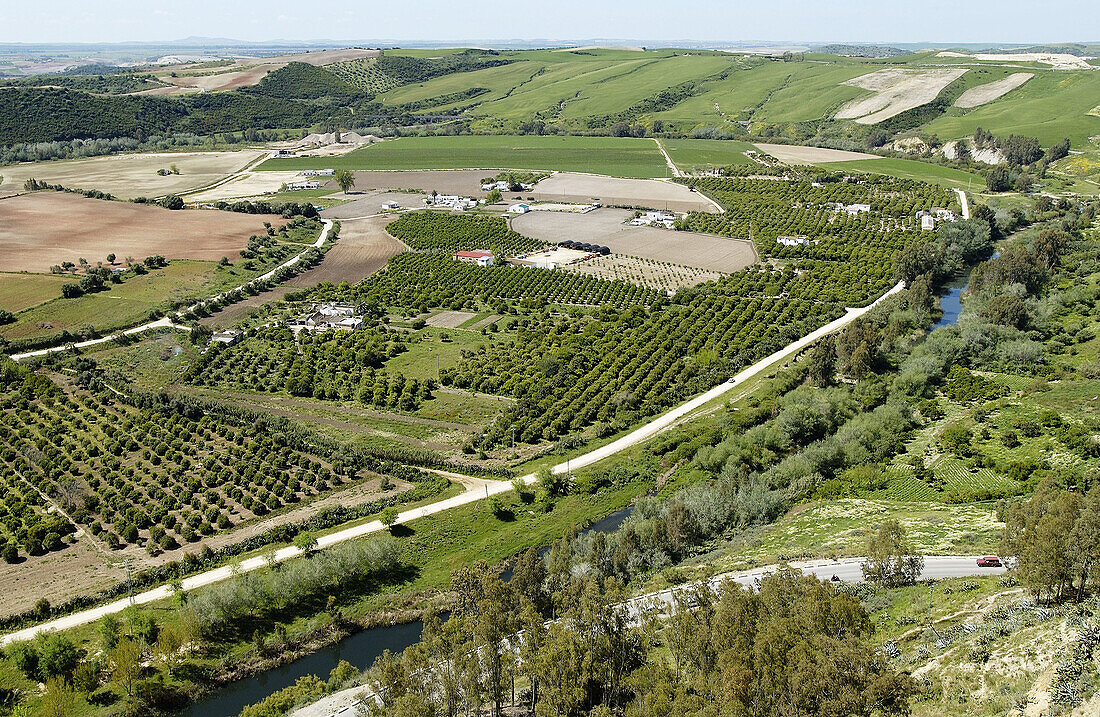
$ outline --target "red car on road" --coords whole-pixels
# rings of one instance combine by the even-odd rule
[[[1002,565],[998,556],[982,556],[977,559],[977,565],[980,567],[1001,567]]]

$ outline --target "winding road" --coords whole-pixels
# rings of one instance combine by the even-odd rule
[[[888,297],[901,291],[905,284],[899,283],[867,307],[848,309],[845,315],[827,324],[752,365],[725,382],[673,409],[617,440],[552,467],[552,473],[562,474],[600,461],[650,438],[689,414],[770,368],[776,363],[792,357],[822,337],[839,330],[866,313]],[[120,612],[132,604],[144,604],[170,597],[172,593],[166,584],[135,595],[131,598],[118,600],[61,617],[0,637],[0,646],[13,642],[31,639],[41,631],[63,630],[92,622],[106,615]],[[513,490],[512,483],[505,481],[472,480],[464,483],[466,490],[459,495],[401,512],[396,521],[402,523],[433,515]],[[286,546],[268,555],[255,557],[190,576],[182,581],[183,590],[191,590],[225,580],[235,575],[269,566],[273,562],[281,562],[301,555],[302,551],[294,546]],[[343,542],[364,537],[387,528],[378,519],[320,536],[317,540],[317,549],[324,549]],[[520,477],[528,485],[535,483],[537,476],[533,473]],[[332,223],[326,220],[326,228],[318,242],[323,241]]]
[[[151,322],[102,337],[74,343],[69,343],[43,349],[11,355],[11,359],[17,362],[29,358],[72,349],[80,349],[112,341],[118,338],[161,328],[173,328],[190,332],[191,327],[175,323],[172,316],[177,319],[189,312],[197,310],[203,304],[220,299],[235,291],[242,291],[251,285],[269,280],[281,269],[292,267],[298,263],[306,252],[313,248],[320,248],[326,240],[333,225],[333,220],[323,219],[324,227],[317,240],[303,251],[271,270],[226,292],[209,297],[174,314]]]

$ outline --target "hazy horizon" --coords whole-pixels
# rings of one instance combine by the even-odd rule
[[[0,10],[0,44],[83,44],[170,43],[197,37],[248,43],[359,43],[373,41],[390,44],[451,45],[536,42],[571,43],[597,38],[666,47],[689,44],[812,44],[837,43],[962,45],[967,44],[1034,44],[1100,41],[1100,14],[1092,3],[1073,0],[1049,1],[1040,9],[1021,0],[961,4],[944,0],[885,7],[870,0],[835,0],[831,2],[777,0],[764,6],[742,2],[681,1],[668,13],[668,3],[657,0],[560,1],[552,3],[487,5],[463,0],[407,4],[369,2],[358,6],[316,10],[287,0],[227,2],[200,0],[185,5],[118,0],[108,12],[71,0],[49,0]]]

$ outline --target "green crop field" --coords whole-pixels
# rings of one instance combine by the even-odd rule
[[[949,188],[976,189],[984,188],[986,182],[983,177],[960,170],[923,161],[894,158],[832,162],[821,165],[830,169],[841,170],[852,170],[870,173],[874,173],[927,182]]]
[[[969,111],[953,108],[944,115],[926,125],[926,130],[946,139],[968,136],[979,126],[998,135],[1019,134],[1036,137],[1044,145],[1053,144],[1068,136],[1074,145],[1086,145],[1089,137],[1100,133],[1100,117],[1088,114],[1095,107],[1100,96],[1100,73],[1093,71],[1054,72],[1047,70],[1037,72],[1035,76],[1021,87],[994,101]]]
[[[0,308],[14,313],[33,307],[60,296],[62,285],[71,281],[70,277],[51,275],[19,273],[0,273]]]
[[[734,164],[752,164],[751,160],[743,152],[755,149],[753,144],[734,140],[666,139],[661,139],[662,144],[675,164],[683,171],[700,168],[728,166]]]
[[[488,168],[587,172],[628,177],[662,177],[666,170],[664,159],[653,140],[633,138],[554,136],[457,136],[453,137],[409,137],[380,143],[359,149],[340,157],[309,157],[267,160],[259,168],[263,170],[296,170],[319,167],[331,167],[362,170],[390,170]]]

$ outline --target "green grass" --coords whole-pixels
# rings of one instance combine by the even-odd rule
[[[487,346],[497,341],[502,334],[488,334],[484,336],[477,332],[426,327],[417,333],[422,339],[417,342],[410,342],[407,350],[388,360],[385,365],[385,370],[394,373],[400,373],[410,378],[439,380],[439,368],[453,367],[459,363],[462,351],[473,351],[482,346]],[[449,340],[443,341],[442,336],[447,336]]]
[[[970,189],[977,191],[985,188],[985,179],[981,176],[956,169],[922,161],[886,157],[888,158],[821,163],[820,165],[833,170],[849,170],[893,176],[927,182],[949,188]]]
[[[747,534],[727,547],[705,556],[704,560],[715,572],[773,563],[777,560],[816,556],[856,556],[865,554],[867,540],[875,526],[887,519],[896,518],[901,522],[917,551],[926,554],[965,554],[991,552],[999,542],[1003,526],[987,508],[971,505],[960,506],[879,499],[846,498],[832,501],[817,501],[799,506],[774,524]]]
[[[925,129],[943,139],[959,138],[971,135],[976,127],[982,127],[999,136],[1013,133],[1036,137],[1046,147],[1068,137],[1076,148],[1087,145],[1089,136],[1100,134],[1100,117],[1087,114],[1095,107],[1100,96],[1100,73],[1093,71],[1037,71],[1035,76],[1021,87],[992,102],[969,111],[955,109],[926,125]]]
[[[172,260],[167,267],[138,276],[130,275],[120,284],[113,285],[107,290],[73,299],[60,298],[58,289],[57,297],[16,314],[17,321],[0,329],[0,335],[9,340],[48,336],[64,331],[76,332],[86,324],[101,332],[134,325],[146,319],[152,310],[166,308],[170,302],[207,296],[239,285],[271,268],[258,265],[254,271],[248,271],[237,264],[222,268],[212,261]],[[69,277],[64,283],[75,281]]]
[[[45,274],[11,273],[0,273],[0,308],[14,313],[33,307],[60,296],[62,284],[73,282],[72,277]]]
[[[675,164],[683,171],[699,168],[721,167],[736,164],[752,164],[751,160],[743,153],[747,150],[755,149],[751,143],[733,140],[671,139],[661,139],[662,144]]]
[[[410,137],[383,142],[356,150],[341,157],[270,159],[259,167],[263,170],[298,170],[323,166],[361,170],[390,170],[488,168],[587,172],[628,177],[664,177],[666,165],[655,144],[650,139],[630,138],[559,136],[480,136]]]

